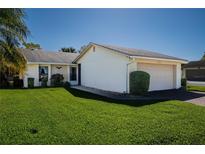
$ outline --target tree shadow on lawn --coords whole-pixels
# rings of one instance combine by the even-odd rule
[[[69,88],[65,88],[68,92],[72,94],[73,96],[81,98],[97,100],[101,101],[105,101],[111,103],[127,105],[137,107],[147,105],[149,105],[161,102],[164,101],[155,100],[149,101],[151,100],[142,100],[144,101],[140,100],[117,100],[105,97],[98,95],[83,91],[75,89]]]
[[[65,88],[67,91],[76,97],[84,98],[88,99],[92,99],[97,100],[104,101],[117,104],[121,104],[133,106],[137,107],[147,105],[163,102],[170,100],[188,101],[189,100],[198,98],[203,97],[205,96],[205,93],[198,93],[194,92],[186,91],[182,89],[176,90],[172,90],[156,91],[147,93],[144,97],[145,99],[141,99],[131,100],[117,100],[109,98],[83,91],[75,89],[69,88]],[[149,98],[150,99],[147,99],[145,98]]]

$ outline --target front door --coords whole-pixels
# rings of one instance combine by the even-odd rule
[[[81,85],[81,64],[78,64],[78,85]]]

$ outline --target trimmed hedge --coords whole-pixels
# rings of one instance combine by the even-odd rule
[[[130,93],[136,95],[143,95],[147,92],[148,92],[150,81],[150,76],[147,72],[139,71],[133,71],[135,72],[131,72],[130,75]]]

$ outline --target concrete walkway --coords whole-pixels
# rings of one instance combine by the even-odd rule
[[[91,93],[108,98],[116,100],[127,101],[141,101],[139,102],[146,101],[157,101],[176,100],[180,100],[186,102],[193,103],[193,104],[205,106],[205,92],[199,92],[195,91],[191,92],[187,92],[183,90],[166,90],[162,91],[150,92],[145,96],[136,96],[125,94],[114,92],[106,91],[98,89],[88,87],[80,86],[72,86],[71,88],[87,92]]]

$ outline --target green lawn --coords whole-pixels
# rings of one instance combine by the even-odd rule
[[[205,92],[205,86],[198,86],[188,85],[187,87],[188,91],[198,91]]]
[[[62,88],[48,88],[44,89],[20,90],[0,90],[0,144],[205,144],[205,107],[198,106],[191,104],[178,101],[156,102],[148,103],[126,102],[117,102],[100,98],[89,94],[71,90],[68,91]]]

